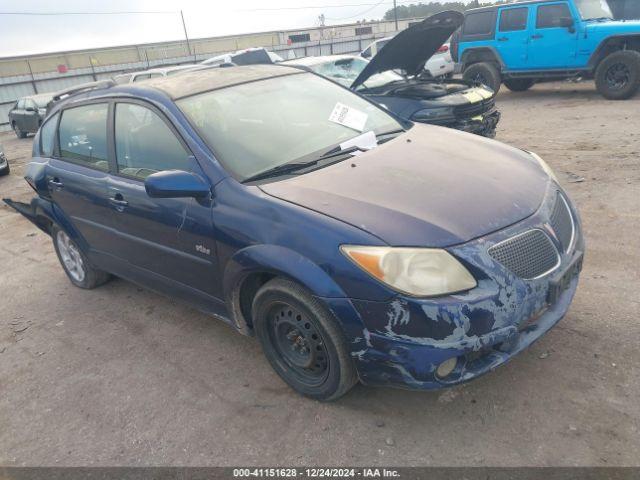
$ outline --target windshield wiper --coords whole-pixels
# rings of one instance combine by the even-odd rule
[[[289,173],[309,167],[313,166],[324,160],[345,155],[351,154],[356,151],[365,151],[361,147],[355,146],[340,150],[340,146],[333,148],[313,160],[306,162],[294,162],[282,164],[269,169],[247,178],[242,182],[245,183],[270,178]]]

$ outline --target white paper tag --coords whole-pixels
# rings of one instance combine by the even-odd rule
[[[372,131],[368,131],[344,142],[339,145],[341,150],[344,150],[352,146],[356,146],[364,150],[369,150],[375,148],[377,145],[377,139],[375,133]],[[354,152],[354,156],[363,152],[358,151]]]
[[[330,121],[340,124],[357,131],[362,132],[366,123],[368,116],[366,113],[360,111],[338,102],[335,106],[329,118]]]

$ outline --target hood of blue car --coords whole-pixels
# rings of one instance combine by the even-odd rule
[[[375,74],[391,70],[401,70],[410,75],[416,75],[422,72],[426,63],[448,39],[464,22],[464,15],[456,11],[445,11],[432,16],[400,32],[385,45],[380,50],[352,83],[351,88],[354,89]]]
[[[549,179],[535,160],[525,152],[491,140],[449,129],[415,124],[410,131],[367,152],[330,166],[306,174],[259,186],[267,194],[343,221],[375,235],[390,245],[444,247],[463,243],[511,225],[535,213],[543,201]]]

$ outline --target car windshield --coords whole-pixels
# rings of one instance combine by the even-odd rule
[[[352,58],[346,58],[320,64],[309,67],[314,71],[319,74],[330,78],[348,87],[352,86],[351,85],[368,64],[368,61],[362,58],[356,57]],[[391,71],[387,71],[370,76],[359,88],[373,88],[382,86],[392,82],[404,80],[402,76]]]
[[[606,0],[576,0],[576,4],[580,12],[582,19],[585,20],[605,18],[612,19],[613,15],[609,6]]]
[[[192,96],[176,101],[179,107],[215,153],[216,157],[238,180],[242,181],[278,166],[290,163],[303,157],[318,156],[330,149],[367,131],[373,131],[376,135],[403,129],[402,125],[392,117],[366,100],[330,82],[310,73],[298,73],[237,85]]]

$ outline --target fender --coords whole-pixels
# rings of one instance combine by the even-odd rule
[[[250,246],[238,251],[230,258],[225,267],[223,275],[223,289],[226,302],[236,327],[243,333],[251,334],[250,320],[240,304],[240,294],[244,281],[253,274],[257,273],[275,276],[283,276],[299,283],[311,291],[313,295],[322,298],[332,299],[347,298],[346,294],[327,273],[314,262],[291,249],[276,245],[264,244]]]
[[[590,69],[595,70],[602,59],[606,57],[606,49],[609,45],[618,41],[622,43],[630,39],[634,40],[640,48],[640,33],[636,34],[621,34],[611,35],[603,39],[592,54],[588,62],[587,67]]]
[[[477,47],[471,47],[464,49],[460,57],[461,61],[459,62],[465,67],[468,65],[466,60],[469,55],[476,54],[480,55],[481,61],[488,60],[492,60],[498,62],[502,71],[506,70],[505,64],[500,54],[494,47],[490,46],[481,46]],[[493,57],[491,58],[481,58],[483,57]]]
[[[59,208],[58,208],[49,200],[38,197],[34,197],[29,204],[12,200],[8,198],[3,199],[4,202],[30,221],[41,230],[51,236],[51,227],[54,223],[67,233],[80,247],[85,253],[88,251],[88,245]]]

